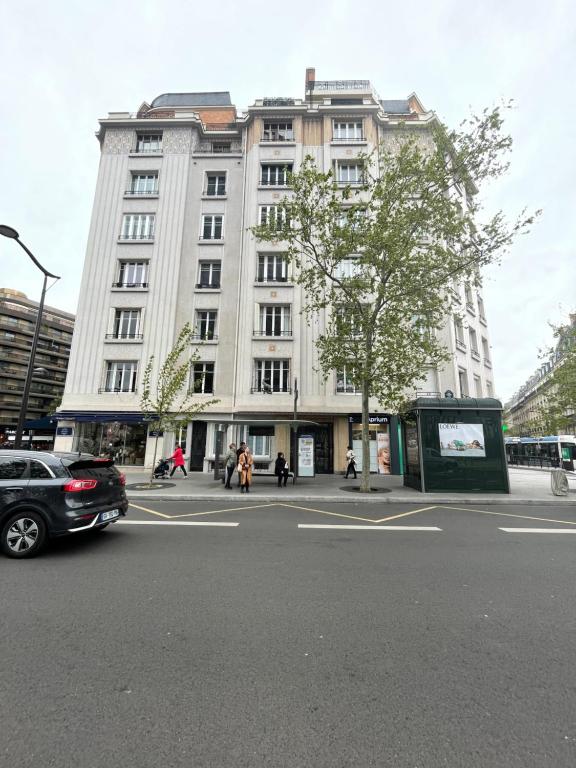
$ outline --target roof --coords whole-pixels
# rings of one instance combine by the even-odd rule
[[[199,93],[169,93],[161,94],[152,101],[151,108],[164,107],[195,107],[218,106],[232,106],[229,92],[203,92]]]
[[[397,99],[387,100],[385,99],[380,102],[386,113],[397,114],[411,114],[411,111],[408,99]]]
[[[498,399],[492,398],[451,398],[447,397],[441,398],[429,398],[421,397],[412,401],[407,405],[410,410],[416,409],[453,410],[502,410],[502,404]]]

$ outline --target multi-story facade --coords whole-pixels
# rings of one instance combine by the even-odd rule
[[[22,398],[38,311],[38,303],[27,298],[25,294],[12,289],[0,288],[0,443],[7,442],[14,436],[22,403]],[[27,420],[38,421],[54,411],[63,394],[74,325],[74,315],[49,306],[44,306],[40,331],[35,358],[35,371],[32,380],[26,416]]]
[[[117,460],[132,463],[150,463],[147,434],[139,408],[141,374],[151,354],[161,361],[187,320],[195,327],[198,362],[194,364],[190,385],[200,400],[215,398],[219,401],[178,435],[165,435],[165,452],[171,450],[175,437],[186,443],[191,468],[209,470],[213,464],[216,424],[229,425],[227,439],[246,440],[252,445],[258,465],[267,466],[281,449],[288,454],[290,430],[285,421],[293,416],[296,381],[299,418],[315,423],[300,426],[299,431],[314,435],[316,473],[342,469],[347,444],[359,438],[361,400],[342,370],[325,379],[317,373],[315,341],[323,326],[323,316],[310,326],[302,315],[303,297],[284,260],[282,242],[262,244],[253,237],[249,227],[274,218],[278,202],[287,191],[287,171],[297,171],[306,155],[311,155],[322,169],[334,171],[338,184],[360,182],[359,154],[371,151],[401,128],[425,132],[435,118],[414,95],[404,100],[380,100],[369,81],[315,81],[314,70],[307,70],[305,99],[264,98],[238,115],[227,93],[164,94],[135,113],[112,113],[100,122],[101,160],[69,374],[60,418],[75,434],[59,442],[59,447],[114,453]],[[462,322],[448,319],[443,334],[454,361],[441,372],[431,369],[421,391],[481,397],[493,394],[488,335],[481,297],[462,285]],[[373,438],[390,443],[393,472],[399,468],[396,417],[374,401],[371,422]]]

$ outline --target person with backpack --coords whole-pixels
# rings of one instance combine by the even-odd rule
[[[346,454],[347,467],[345,477],[345,479],[348,479],[349,473],[352,471],[354,474],[354,479],[357,479],[357,475],[355,461],[355,455],[352,449],[352,446],[348,445],[348,448]]]

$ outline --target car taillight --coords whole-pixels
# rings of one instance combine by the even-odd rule
[[[75,479],[69,481],[64,484],[63,489],[66,492],[77,492],[94,489],[97,485],[98,481],[94,479]]]
[[[126,477],[124,473],[120,473],[119,477],[119,481],[121,486],[125,486],[126,484]]]

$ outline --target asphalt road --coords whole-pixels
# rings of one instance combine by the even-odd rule
[[[576,534],[503,532],[501,527],[576,530],[576,508],[434,508],[411,515],[415,505],[251,505],[231,498],[225,505],[151,502],[131,508],[127,525],[114,524],[104,532],[55,542],[43,556],[26,562],[0,560],[2,600],[0,632],[0,764],[16,768],[32,766],[67,768],[265,768],[441,768],[565,768],[576,766],[575,577]],[[298,525],[361,526],[356,528],[302,528]],[[214,527],[181,524],[209,522],[238,524]],[[411,530],[381,530],[381,526],[411,526]]]

